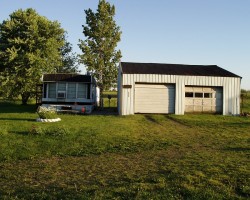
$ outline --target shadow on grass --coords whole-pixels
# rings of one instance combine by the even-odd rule
[[[0,102],[0,113],[32,113],[36,112],[37,106],[33,104],[23,105],[13,102]]]
[[[34,186],[30,187],[18,185],[18,186],[13,187],[13,190],[8,192],[0,190],[0,198],[2,195],[3,199],[82,199],[84,195],[84,197],[89,197],[89,198],[94,195],[94,192],[91,196],[87,191],[78,191],[75,185],[73,188],[62,187],[51,185],[44,187],[39,186],[35,188]]]
[[[14,131],[13,134],[24,136],[28,136],[29,134],[29,132],[25,131]]]
[[[105,115],[114,116],[118,116],[117,108],[115,107],[108,107],[110,108],[97,109],[93,111],[90,115]]]
[[[31,121],[35,122],[37,120],[35,119],[20,118],[0,118],[0,120],[4,120],[17,121]]]
[[[150,115],[146,114],[148,115],[145,115],[145,118],[149,121],[151,122],[162,126],[162,124],[161,124],[155,119]]]
[[[250,151],[250,148],[246,147],[228,147],[223,149],[223,150],[227,151],[242,152],[246,152]]]
[[[175,118],[170,115],[165,115],[166,118],[172,121],[173,121],[173,122],[185,127],[190,128],[192,127],[181,120]]]

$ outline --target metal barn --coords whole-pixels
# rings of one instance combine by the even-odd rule
[[[236,115],[240,114],[240,105],[241,77],[217,66],[218,65],[193,65],[171,64],[145,63],[137,63],[121,62],[119,67],[118,80],[118,111],[120,115],[128,115],[138,113],[155,113],[183,115],[185,113],[219,113],[225,115]]]

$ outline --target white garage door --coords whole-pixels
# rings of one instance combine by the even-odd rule
[[[222,113],[223,109],[223,91],[221,87],[195,87],[187,86],[189,87],[185,87],[185,112],[207,112],[218,113]]]
[[[174,113],[175,111],[175,89],[174,85],[169,85],[149,84],[135,84],[135,113],[165,113],[163,114],[170,113]]]

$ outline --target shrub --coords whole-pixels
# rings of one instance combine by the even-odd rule
[[[41,106],[39,106],[37,110],[37,112],[40,118],[43,119],[53,119],[57,118],[57,116],[56,109],[52,107],[48,107],[48,108]]]

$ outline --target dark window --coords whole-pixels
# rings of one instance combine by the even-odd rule
[[[78,84],[77,98],[87,98],[87,84],[82,83],[78,83]]]
[[[204,98],[212,98],[212,93],[204,93]]]
[[[195,97],[198,98],[202,98],[203,97],[203,93],[195,93]]]
[[[68,83],[67,94],[67,98],[74,99],[76,98],[76,83]]]
[[[48,91],[49,89],[48,94],[48,98],[56,98],[56,83],[51,83],[47,84],[49,85]]]
[[[47,85],[48,84],[44,83],[43,88],[43,98],[47,98]]]
[[[193,92],[185,92],[185,97],[193,97]]]

